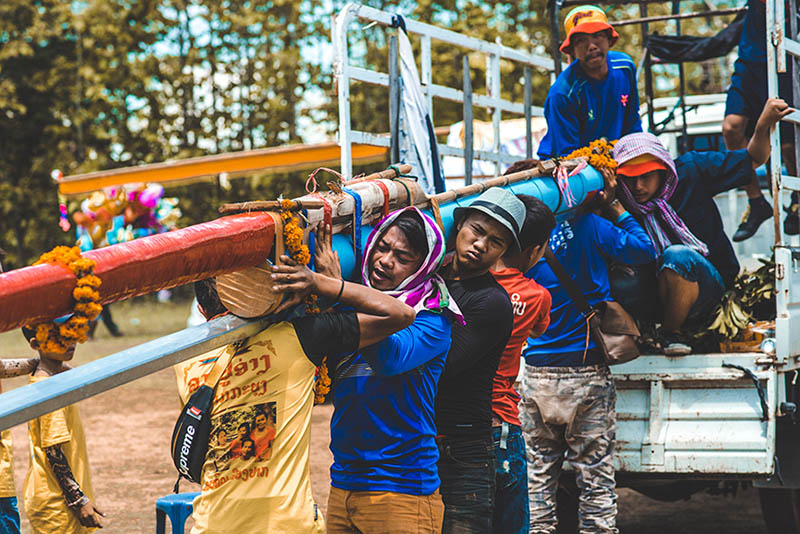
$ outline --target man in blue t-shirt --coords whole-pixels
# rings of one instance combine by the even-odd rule
[[[621,52],[609,51],[619,37],[600,8],[593,6],[579,6],[570,11],[565,20],[565,29],[567,37],[559,49],[575,59],[558,77],[554,85],[550,88],[545,104],[545,116],[547,123],[547,132],[539,145],[538,154],[542,159],[567,155],[574,150],[602,137],[615,140],[627,134],[642,131],[635,74],[635,65],[629,56]]]
[[[436,273],[444,257],[444,238],[436,223],[413,206],[392,213],[377,225],[367,240],[361,278],[365,285],[396,297],[414,309],[417,315],[411,325],[376,344],[336,359],[332,366],[334,412],[331,423],[331,449],[335,458],[331,469],[331,488],[327,513],[327,530],[329,534],[364,532],[440,534],[445,509],[439,491],[440,481],[437,469],[439,453],[435,437],[434,401],[451,342],[451,320],[463,321],[463,316],[448,292],[445,282]],[[332,253],[316,254],[315,265],[319,271],[341,278],[340,266]]]
[[[526,362],[519,414],[528,455],[528,485],[531,534],[551,534],[556,531],[556,496],[561,469],[565,458],[573,466],[580,491],[579,510],[580,533],[616,533],[616,500],[613,458],[616,422],[615,417],[615,386],[603,357],[589,334],[587,321],[548,262],[541,261],[525,274],[550,291],[552,298],[549,327],[541,336],[529,339],[523,354]],[[645,231],[619,201],[615,200],[603,209],[604,217],[585,212],[557,226],[550,237],[549,246],[554,256],[591,305],[611,300],[607,259],[626,264],[646,264],[656,259],[655,250]],[[609,199],[616,185],[614,172],[604,173],[607,188],[602,198]]]
[[[723,135],[727,150],[745,149],[748,145],[748,138],[752,136],[758,119],[767,100],[767,74],[766,19],[765,4],[763,0],[748,0],[744,24],[738,47],[738,54],[727,95],[725,117],[723,123]],[[737,242],[745,240],[753,236],[761,224],[772,216],[773,209],[763,196],[757,176],[753,172],[748,183],[744,184],[749,204],[747,213],[732,239]],[[795,175],[793,131],[792,125],[784,122],[781,127],[782,155],[790,175]],[[780,97],[792,106],[791,64],[789,60],[786,73],[778,75]],[[788,234],[798,234],[797,199],[793,193],[790,212],[784,223],[784,231]]]

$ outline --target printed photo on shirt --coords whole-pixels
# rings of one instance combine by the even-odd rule
[[[231,409],[212,419],[212,425],[207,458],[213,461],[217,473],[221,472],[237,466],[240,470],[244,464],[262,462],[271,458],[272,446],[276,433],[275,429],[276,419],[276,403],[272,402]]]

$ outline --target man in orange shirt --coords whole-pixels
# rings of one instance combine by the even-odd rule
[[[492,396],[492,418],[494,443],[497,463],[493,533],[524,534],[529,531],[529,515],[526,452],[519,419],[518,404],[521,396],[514,390],[513,385],[519,373],[522,347],[528,337],[538,337],[548,328],[551,297],[548,291],[524,274],[543,257],[550,235],[556,223],[553,213],[543,202],[533,196],[517,195],[526,206],[526,216],[520,236],[521,253],[503,257],[495,264],[492,274],[509,295],[512,304],[514,321],[512,333],[500,360],[494,380]]]
[[[268,417],[265,412],[261,411],[256,413],[255,422],[255,427],[251,433],[250,437],[256,446],[256,455],[259,460],[268,459],[271,457],[271,445],[276,436],[274,426],[268,426]]]

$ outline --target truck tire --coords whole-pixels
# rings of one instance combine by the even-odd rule
[[[800,534],[800,490],[767,488],[759,488],[759,497],[763,516],[767,527],[767,534]]]

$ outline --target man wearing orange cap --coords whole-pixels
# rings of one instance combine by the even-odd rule
[[[635,75],[635,65],[629,56],[621,52],[608,51],[620,37],[608,22],[605,13],[599,8],[588,4],[572,9],[566,17],[564,25],[567,37],[559,49],[575,59],[561,74],[549,91],[545,104],[545,114],[548,130],[541,142],[538,151],[539,158],[563,156],[602,137],[615,140],[627,134],[642,131],[639,113],[639,103]]]
[[[728,152],[688,152],[674,161],[658,139],[650,133],[636,133],[621,138],[615,146],[613,155],[618,164],[618,199],[643,225],[659,254],[655,264],[633,269],[634,275],[617,273],[612,278],[612,296],[636,316],[661,323],[661,345],[665,354],[673,356],[689,354],[693,348],[679,332],[686,320],[701,320],[713,310],[724,292],[732,286],[740,267],[730,241],[724,231],[720,213],[713,199],[714,195],[748,184],[754,170],[768,159],[770,151],[769,131],[778,121],[793,110],[782,100],[769,98],[760,116],[747,148]],[[655,310],[663,311],[662,318],[652,315]]]

